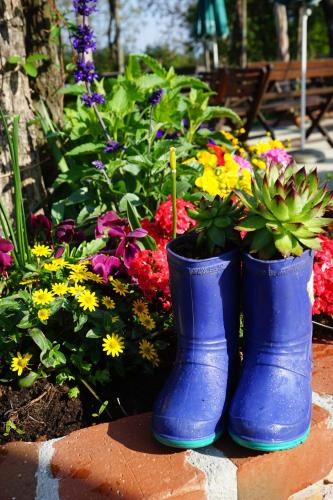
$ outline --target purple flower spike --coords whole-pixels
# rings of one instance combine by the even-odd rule
[[[108,256],[103,254],[99,254],[91,259],[91,263],[93,272],[103,277],[105,283],[107,283],[109,276],[114,274],[118,271],[121,264],[120,259],[114,256]]]
[[[85,107],[90,107],[94,104],[103,104],[105,103],[105,99],[103,95],[101,94],[95,93],[91,93],[93,94],[83,94],[80,99],[84,102]]]
[[[74,78],[76,82],[82,81],[85,82],[91,83],[94,79],[98,78],[98,74],[96,73],[94,63],[91,61],[84,62],[83,60],[79,60],[77,63],[77,68],[75,72],[74,73]]]
[[[114,153],[124,148],[119,142],[115,140],[112,140],[108,142],[105,147],[104,150],[105,153]]]
[[[164,135],[165,132],[161,129],[160,129],[156,132],[155,139],[157,140],[161,139]]]
[[[155,90],[149,97],[148,99],[149,103],[153,106],[156,106],[160,102],[164,92],[164,89],[162,88],[158,88],[160,89]]]
[[[117,248],[116,252],[116,256],[123,258],[124,265],[128,268],[131,262],[134,258],[138,251],[140,251],[140,247],[136,244],[136,239],[145,237],[149,233],[141,227],[130,232],[123,237]]]
[[[97,0],[73,0],[73,5],[76,13],[83,16],[88,16],[90,15],[97,10],[96,8],[96,4]]]
[[[0,274],[4,275],[6,272],[7,268],[11,266],[13,262],[13,258],[7,254],[12,251],[14,248],[13,244],[9,241],[5,239],[0,237]]]
[[[101,171],[105,169],[105,166],[102,161],[98,160],[96,160],[91,163],[93,164],[96,169]]]
[[[95,237],[99,238],[107,236],[112,237],[124,237],[125,233],[125,228],[128,224],[127,219],[122,219],[113,211],[109,211],[104,214],[98,218],[95,230]]]
[[[78,26],[76,33],[72,36],[72,43],[75,50],[79,53],[88,53],[89,50],[96,51],[96,43],[93,38],[94,34],[92,30],[89,26],[85,25],[80,25],[82,26]]]

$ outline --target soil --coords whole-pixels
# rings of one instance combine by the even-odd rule
[[[80,428],[83,426],[83,414],[82,401],[77,398],[70,399],[68,396],[68,388],[61,386],[56,386],[46,380],[38,381],[30,388],[14,388],[10,386],[0,385],[0,443],[16,440],[33,441],[40,441],[62,436]],[[17,430],[11,429],[6,437],[6,423],[9,421],[15,425]]]

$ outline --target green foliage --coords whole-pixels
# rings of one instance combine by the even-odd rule
[[[9,56],[7,59],[7,63],[21,67],[22,67],[26,74],[32,78],[36,78],[38,74],[38,63],[49,59],[48,55],[42,54],[32,54],[26,59],[22,58],[22,57],[17,55]]]
[[[121,212],[126,212],[128,199],[142,214],[150,215],[155,211],[157,204],[170,193],[169,171],[167,163],[170,146],[174,146],[180,163],[204,144],[213,133],[208,128],[205,138],[198,127],[207,126],[211,120],[223,117],[240,124],[240,118],[229,109],[209,106],[208,102],[211,92],[205,83],[191,76],[177,75],[172,67],[168,70],[150,56],[143,54],[129,56],[125,74],[112,79],[95,82],[96,91],[104,95],[106,104],[99,106],[99,112],[112,139],[117,141],[124,147],[115,153],[104,153],[105,137],[93,109],[85,107],[78,96],[75,105],[65,108],[65,125],[63,130],[55,133],[49,125],[46,134],[49,139],[56,139],[57,147],[54,153],[58,162],[64,158],[68,171],[64,167],[54,183],[53,211],[54,219],[79,217],[84,222],[85,206],[106,206]],[[191,189],[198,170],[188,167],[181,172],[179,197]],[[149,102],[149,97],[158,87],[164,90],[161,101],[154,107]],[[98,159],[105,164],[105,171],[96,171],[91,162]],[[77,95],[80,86],[76,85],[64,90]]]
[[[286,168],[279,167],[271,163],[267,168],[263,176],[256,172],[252,182],[253,190],[253,197],[241,191],[234,191],[248,210],[246,217],[238,224],[238,229],[248,231],[244,243],[251,253],[256,253],[260,259],[269,259],[280,256],[287,257],[291,255],[301,255],[304,249],[319,249],[321,244],[317,235],[324,232],[324,227],[331,222],[331,219],[323,217],[326,209],[332,201],[332,193],[327,191],[326,187],[319,187],[316,169],[306,169],[292,165]]]
[[[234,229],[239,222],[243,212],[242,207],[236,203],[232,203],[231,194],[224,199],[217,196],[212,200],[203,197],[199,202],[196,210],[188,210],[188,215],[198,222],[194,230],[197,235],[195,251],[195,258],[202,258],[213,257],[234,246],[240,245],[240,239],[239,232]]]

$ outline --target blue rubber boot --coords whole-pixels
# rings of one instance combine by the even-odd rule
[[[221,435],[224,429],[224,419],[232,378],[231,374],[235,367],[237,358],[237,342],[239,326],[239,278],[240,262],[238,250],[234,250],[213,258],[198,260],[182,257],[177,254],[177,247],[188,237],[184,236],[170,242],[167,247],[172,301],[178,336],[178,345],[176,363],[164,387],[155,404],[153,412],[153,432],[157,440],[166,445],[184,448],[195,448],[209,445]]]
[[[244,322],[244,359],[241,377],[236,391],[232,400],[229,413],[229,434],[239,444],[249,448],[266,451],[272,451],[293,448],[306,440],[310,429],[312,392],[311,387],[312,295],[312,278],[313,252],[305,251],[302,256],[264,262],[245,254],[244,261],[243,286]]]

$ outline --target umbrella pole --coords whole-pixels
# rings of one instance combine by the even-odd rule
[[[315,149],[305,149],[306,141],[305,116],[306,114],[306,85],[307,63],[307,39],[308,17],[312,14],[312,10],[303,4],[301,9],[302,23],[302,30],[301,37],[302,35],[301,56],[301,124],[300,128],[301,138],[301,148],[291,152],[296,162],[302,164],[313,164],[325,160],[325,156],[323,152]]]
[[[306,135],[305,125],[306,105],[306,84],[307,62],[307,39],[308,17],[312,14],[312,10],[303,6],[302,9],[302,35],[301,58],[301,149],[304,150],[305,149]]]
[[[214,69],[217,69],[219,65],[219,60],[218,47],[218,43],[215,39],[213,42],[213,63]]]
[[[206,71],[209,72],[210,72],[211,68],[210,59],[210,54],[208,42],[205,39],[204,44],[204,51],[205,61]]]

